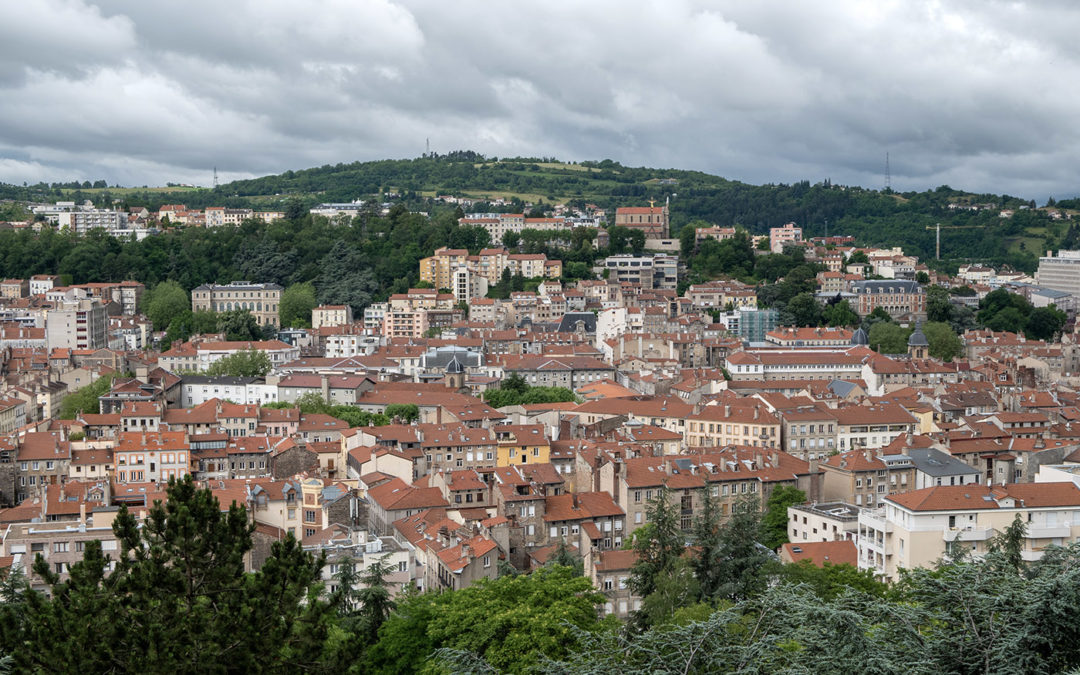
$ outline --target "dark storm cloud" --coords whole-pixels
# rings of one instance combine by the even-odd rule
[[[880,187],[888,151],[895,188],[920,189],[942,185],[1044,198],[1080,193],[1077,75],[1080,51],[1072,34],[1080,15],[1071,2],[756,2],[626,1],[515,3],[365,0],[252,0],[151,3],[140,0],[45,0],[0,5],[0,180],[15,182],[83,178],[138,184],[172,181],[207,183],[213,165],[227,178],[361,159],[417,156],[428,137],[439,152],[468,147],[490,155],[552,155],[567,159],[615,158],[627,164],[700,169],[751,182],[823,180]]]

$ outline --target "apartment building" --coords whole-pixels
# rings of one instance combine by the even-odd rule
[[[540,424],[531,424],[527,425],[499,425],[492,428],[498,444],[497,451],[497,466],[502,467],[529,464],[545,464],[550,462],[550,443],[546,435],[545,425]]]
[[[204,284],[192,290],[192,310],[220,312],[235,310],[247,310],[255,317],[259,325],[268,325],[280,328],[279,309],[282,287],[272,283],[253,283],[246,281],[236,281],[226,285]]]
[[[104,305],[98,299],[81,299],[73,301],[60,303],[56,309],[46,310],[45,316],[46,345],[49,350],[60,349],[99,349],[107,346],[108,318]]]
[[[774,381],[783,380],[861,379],[863,370],[863,362],[868,352],[865,348],[855,347],[850,349],[806,348],[785,350],[777,349],[747,350],[732,353],[724,361],[733,381],[754,380]]]
[[[190,450],[188,440],[184,432],[120,432],[118,436],[117,443],[114,449],[114,459],[116,470],[115,480],[120,483],[165,482],[173,478],[179,479],[190,472]]]
[[[1047,256],[1039,258],[1039,265],[1035,277],[1036,285],[1063,292],[1068,293],[1075,299],[1080,299],[1080,251],[1060,250],[1055,257],[1054,251],[1047,251]]]
[[[730,405],[730,404],[704,406],[699,412],[688,417],[686,423],[685,439],[688,447],[722,447],[730,445],[752,446],[766,448],[778,448],[781,442],[780,420],[762,404]]]
[[[612,377],[615,371],[613,367],[593,357],[579,356],[528,356],[504,356],[502,369],[505,375],[518,374],[532,386],[563,387],[575,390],[584,385]]]
[[[898,403],[882,403],[875,405],[854,405],[839,407],[834,410],[838,427],[838,447],[841,452],[857,448],[880,448],[888,445],[901,434],[914,434],[918,421]]]
[[[861,508],[847,502],[827,502],[798,505],[788,507],[788,537],[791,542],[798,543],[855,540],[858,534],[858,518]]]
[[[803,235],[802,228],[796,227],[795,223],[788,223],[780,227],[770,228],[769,237],[770,251],[774,253],[783,253],[784,246],[800,244],[803,240]]]
[[[56,217],[56,226],[61,229],[66,229],[83,235],[93,229],[100,229],[110,232],[127,229],[128,215],[125,211],[106,209],[81,208],[81,209],[59,212]]]
[[[822,498],[828,501],[841,501],[853,504],[858,507],[873,507],[880,504],[888,495],[913,489],[915,482],[915,469],[909,456],[898,454],[889,455],[876,453],[868,449],[861,449],[830,456],[819,464],[823,473]]]
[[[833,410],[821,403],[813,405],[808,405],[780,411],[784,448],[789,454],[808,461],[823,458],[835,451],[838,439],[837,420]]]
[[[353,315],[351,306],[347,305],[320,305],[312,310],[311,325],[313,330],[325,327],[331,327],[347,325],[353,323]]]
[[[873,511],[865,510],[859,516],[859,568],[870,570],[887,581],[896,581],[902,569],[934,566],[939,559],[963,552],[977,557],[986,553],[991,539],[1011,525],[1017,517],[1027,526],[1021,556],[1026,561],[1037,561],[1049,545],[1063,545],[1075,542],[1080,535],[1080,489],[1072,482],[1054,483],[1016,483],[993,487],[974,485],[931,487],[886,497],[882,508]]]
[[[660,289],[673,290],[677,288],[679,259],[677,255],[637,256],[627,254],[606,257],[602,264],[603,268],[609,271],[609,280],[636,284],[645,289]]]

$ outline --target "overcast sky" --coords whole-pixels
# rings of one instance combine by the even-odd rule
[[[882,0],[772,1],[591,0],[584,1],[196,0],[151,3],[145,0],[13,0],[0,3],[0,182],[100,179],[128,185],[186,182],[208,185],[215,165],[223,181],[331,163],[420,156],[429,137],[432,151],[472,149],[490,156],[554,156],[565,160],[614,159],[628,165],[698,169],[753,183],[810,180],[883,187],[887,152],[894,190],[921,190],[941,185],[1045,200],[1080,195],[1080,5],[1072,0],[1034,2]]]

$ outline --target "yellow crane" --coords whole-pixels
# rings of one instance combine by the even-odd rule
[[[935,227],[928,226],[924,228],[927,230],[936,230],[936,259],[940,261],[940,233],[943,228],[938,222]],[[960,226],[947,226],[943,229],[951,230],[956,229],[981,229],[984,227],[980,225],[964,225]]]

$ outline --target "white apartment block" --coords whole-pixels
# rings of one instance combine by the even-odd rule
[[[269,385],[262,378],[240,377],[185,376],[182,383],[181,400],[182,407],[188,408],[200,405],[211,399],[228,400],[240,405],[261,405],[278,401],[278,389],[276,385]]]
[[[1055,258],[1052,251],[1048,251],[1046,256],[1040,258],[1039,265],[1035,278],[1036,285],[1071,294],[1075,298],[1080,298],[1080,251],[1059,250]]]
[[[97,349],[107,346],[108,320],[105,307],[97,299],[83,299],[75,301],[62,303],[57,309],[48,310],[45,316],[46,344],[49,350],[60,348],[79,349]]]

